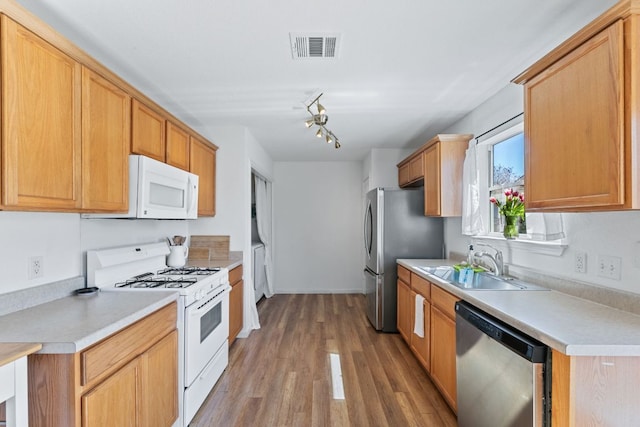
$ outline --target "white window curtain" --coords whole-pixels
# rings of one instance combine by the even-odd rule
[[[265,289],[265,296],[269,298],[274,295],[273,284],[273,278],[272,273],[273,269],[271,256],[272,248],[272,240],[271,231],[272,223],[271,206],[272,196],[271,183],[266,181],[258,175],[254,175],[255,179],[256,216],[257,224],[258,234],[265,247],[265,269],[267,285],[267,289]]]
[[[466,152],[465,159],[463,164],[462,213],[462,234],[472,236],[485,233],[482,217],[480,213],[480,200],[479,173],[477,165],[477,144],[476,140],[472,139]]]

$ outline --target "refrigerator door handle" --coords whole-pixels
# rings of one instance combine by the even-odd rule
[[[373,235],[372,214],[372,207],[370,199],[368,202],[364,220],[364,244],[366,253],[368,258],[371,258],[372,240]]]

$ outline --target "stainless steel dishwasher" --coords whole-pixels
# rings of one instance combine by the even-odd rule
[[[550,368],[548,347],[538,341],[522,333],[464,301],[459,301],[456,305],[457,414],[459,427],[507,427],[550,426]]]

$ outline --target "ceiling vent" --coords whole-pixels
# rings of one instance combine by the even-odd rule
[[[340,39],[340,34],[336,33],[327,34],[317,33],[310,34],[296,33],[290,33],[290,38],[293,60],[306,59],[334,59],[338,57],[338,51]]]

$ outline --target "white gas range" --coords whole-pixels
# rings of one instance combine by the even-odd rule
[[[179,363],[179,418],[176,425],[187,426],[206,398],[228,364],[229,300],[230,285],[226,268],[176,267],[167,267],[165,262],[170,250],[165,243],[151,243],[139,245],[87,251],[87,286],[95,286],[104,291],[130,291],[143,292],[149,289],[179,292],[182,297],[178,299]]]

